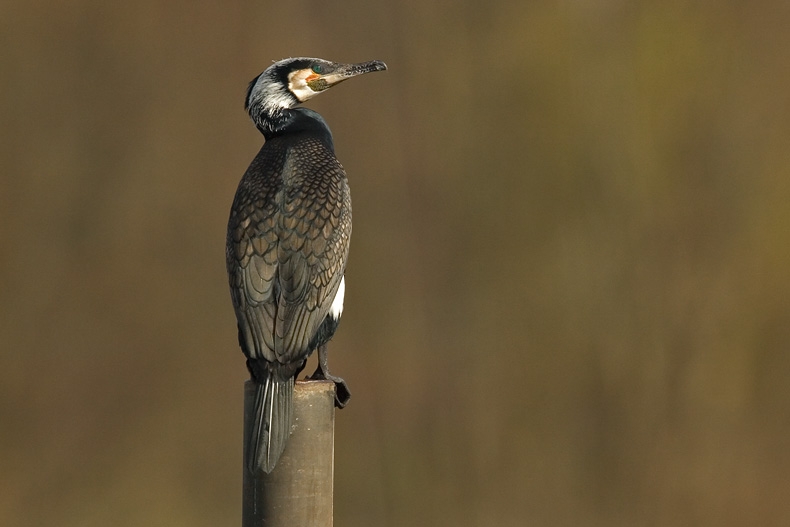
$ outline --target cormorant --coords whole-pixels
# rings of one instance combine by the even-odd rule
[[[337,328],[342,311],[345,287],[344,276],[351,232],[351,201],[345,170],[335,157],[332,136],[324,119],[314,111],[296,106],[350,77],[387,69],[382,61],[373,61],[356,64],[340,64],[316,58],[290,58],[274,63],[248,85],[245,108],[266,141],[241,180],[231,208],[226,241],[226,261],[232,300],[237,318],[239,343],[247,359],[247,366],[256,387],[254,422],[246,439],[247,467],[252,473],[259,468],[268,473],[275,467],[290,434],[294,380],[314,350],[319,352],[318,368],[311,378],[332,380],[337,386],[335,405],[342,408],[351,396],[344,381],[328,372],[326,346]]]

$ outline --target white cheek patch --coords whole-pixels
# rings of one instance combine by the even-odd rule
[[[288,77],[289,82],[288,87],[291,92],[295,95],[300,102],[304,102],[319,93],[310,88],[307,84],[307,78],[316,74],[310,69],[302,69],[290,73]]]
[[[332,303],[329,312],[330,316],[335,320],[339,319],[342,313],[343,309],[343,304],[345,289],[345,280],[342,276],[338,290]]]

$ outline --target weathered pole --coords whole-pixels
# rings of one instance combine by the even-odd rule
[[[293,407],[294,422],[291,433],[283,453],[272,472],[267,474],[259,470],[253,475],[244,465],[242,527],[331,527],[333,523],[334,422],[335,384],[330,381],[296,381],[294,390]],[[253,420],[255,387],[253,381],[246,381],[245,386],[244,409],[244,437],[248,437],[247,432]]]

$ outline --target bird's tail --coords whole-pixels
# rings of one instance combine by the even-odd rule
[[[245,464],[252,474],[259,468],[268,474],[274,468],[284,449],[290,433],[292,414],[294,383],[294,378],[278,379],[269,372],[260,383],[255,381],[255,390],[253,421],[249,427],[245,452],[246,457]]]

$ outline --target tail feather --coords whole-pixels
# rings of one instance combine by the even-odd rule
[[[254,404],[254,420],[250,426],[246,449],[247,457],[246,463],[248,470],[253,473],[260,468],[267,473],[272,472],[284,449],[291,430],[294,381],[293,377],[283,380],[268,375],[263,382],[257,383]]]

